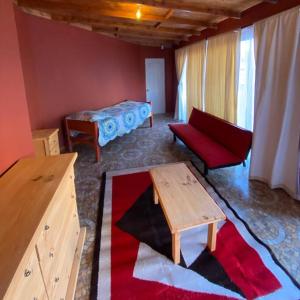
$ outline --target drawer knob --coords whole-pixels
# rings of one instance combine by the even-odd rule
[[[49,252],[49,257],[52,258],[54,257],[54,253],[53,252]]]
[[[50,229],[49,225],[45,225],[44,229],[47,230],[49,230]]]
[[[55,282],[58,282],[59,281],[59,277],[55,277]]]
[[[31,271],[27,269],[25,269],[24,274],[25,277],[29,277],[31,275]]]

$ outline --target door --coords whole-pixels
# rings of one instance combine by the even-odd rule
[[[146,85],[146,98],[148,101],[152,101],[152,109],[154,114],[165,113],[165,74],[165,60],[160,58],[156,59],[148,58],[150,59],[145,59]]]

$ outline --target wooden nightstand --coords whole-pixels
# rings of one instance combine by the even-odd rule
[[[35,150],[36,157],[37,156],[43,156],[56,155],[60,154],[60,150],[58,136],[59,129],[42,129],[40,130],[36,130],[32,131],[33,143]]]

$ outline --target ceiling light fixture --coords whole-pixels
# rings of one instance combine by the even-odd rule
[[[139,20],[140,20],[142,15],[140,6],[138,6],[136,13],[136,19]]]

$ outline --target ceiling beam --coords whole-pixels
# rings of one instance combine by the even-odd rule
[[[172,46],[173,44],[173,42],[162,39],[152,39],[146,38],[143,36],[136,35],[132,35],[120,33],[116,33],[105,31],[97,30],[96,33],[99,33],[105,35],[123,40],[125,40],[129,42],[135,42],[137,43],[155,47],[163,45],[166,46]]]
[[[68,16],[58,15],[52,14],[52,20],[60,21],[68,23],[81,23],[83,24],[97,27],[98,25],[107,27],[116,28],[116,27],[131,30],[135,30],[141,32],[164,33],[171,35],[180,35],[184,36],[193,35],[200,35],[200,30],[184,29],[175,28],[161,27],[157,29],[150,25],[147,25],[131,23],[120,22],[120,20],[115,18],[102,18],[98,19],[81,17],[73,16]]]
[[[278,0],[264,0],[261,2],[273,4],[277,4],[278,2]]]
[[[173,9],[186,11],[191,12],[195,12],[209,14],[219,16],[236,18],[240,18],[241,16],[240,12],[224,8],[218,7],[214,5],[203,3],[190,3],[184,2],[180,0],[169,1],[167,0],[163,1],[149,0],[109,0],[115,2],[119,2],[139,4],[156,7],[168,9]]]
[[[164,48],[172,48],[174,44],[174,43],[166,41],[145,40],[135,39],[136,38],[123,37],[119,37],[119,39],[126,42],[149,47],[159,47],[163,49]],[[176,42],[175,44],[177,44]]]
[[[143,21],[143,20],[147,21],[160,22],[172,24],[190,25],[200,27],[216,28],[216,24],[212,24],[208,22],[205,22],[193,19],[187,18],[171,17],[167,19],[166,20],[164,16],[153,15],[149,14],[143,14],[141,20],[139,21]],[[102,10],[98,10],[97,13],[98,14],[102,16],[111,16],[119,18],[135,20],[136,19],[135,12],[116,11],[103,9]]]
[[[178,36],[171,36],[152,33],[145,33],[130,31],[125,31],[121,29],[117,28],[109,28],[102,26],[96,26],[98,27],[93,27],[93,31],[100,33],[111,33],[115,35],[117,37],[121,36],[125,36],[134,38],[145,39],[159,40],[168,41],[176,41],[178,42],[184,39]]]
[[[167,13],[164,17],[164,20],[168,20],[172,15],[174,11],[173,9],[169,9]],[[161,26],[163,22],[158,22],[155,26],[156,30],[157,29]]]
[[[136,30],[142,32],[164,33],[172,35],[181,35],[185,36],[192,35],[200,35],[200,30],[185,29],[166,27],[161,27],[157,29],[150,25],[147,25],[131,23],[120,22],[119,19],[113,18],[106,18],[94,19],[81,17],[69,16],[65,16],[52,14],[52,19],[58,21],[69,23],[80,23],[88,25],[93,26],[101,25],[116,28],[114,27],[122,28],[130,30]]]
[[[34,9],[39,9],[46,12],[61,14],[63,13],[76,14],[80,13],[86,16],[91,16],[95,18],[103,16],[109,17],[113,17],[126,20],[136,20],[135,12],[125,11],[121,11],[106,9],[100,6],[90,6],[78,5],[73,3],[63,2],[57,2],[46,0],[18,0],[18,5],[22,7]],[[189,25],[198,27],[217,28],[216,24],[188,18],[171,17],[165,20],[165,16],[161,16],[148,14],[143,14],[140,22],[144,21],[157,22],[162,22],[174,25],[178,24],[185,25]]]
[[[168,24],[177,25],[175,24],[189,25],[197,27],[204,27],[213,29],[217,29],[217,24],[213,23],[206,22],[193,19],[186,18],[172,17],[170,19],[160,21],[164,23],[164,24]]]

